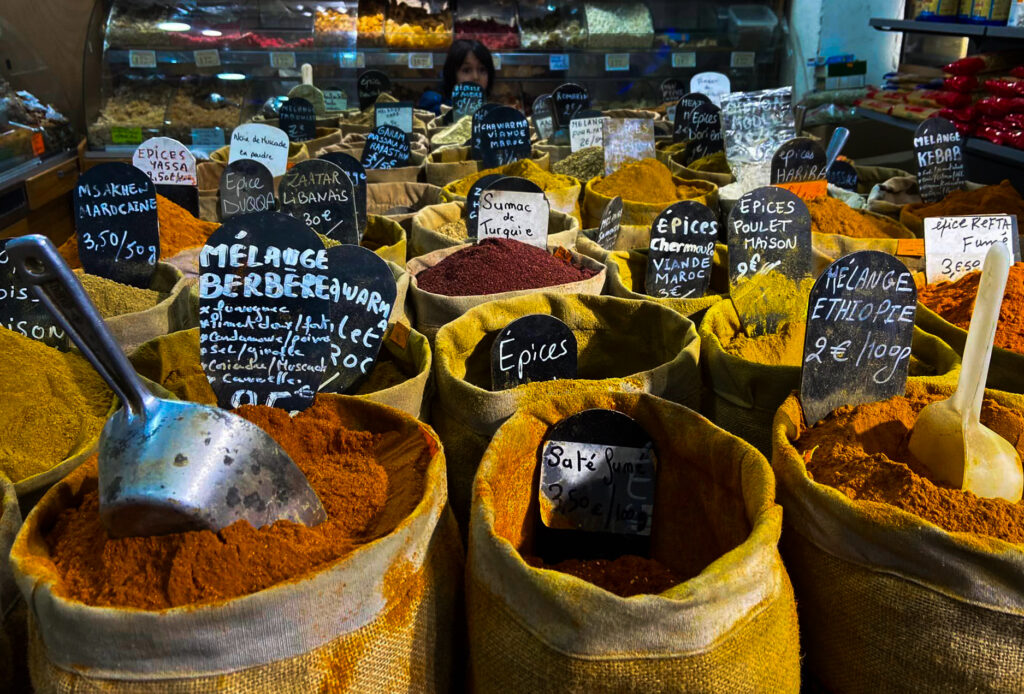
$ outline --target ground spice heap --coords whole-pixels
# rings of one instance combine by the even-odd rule
[[[954,282],[943,282],[919,288],[918,300],[946,320],[964,330],[968,330],[980,281],[981,272],[973,272]],[[1024,313],[1021,309],[1024,304],[1024,264],[1018,263],[1011,266],[1002,304],[994,343],[997,347],[1024,354]]]
[[[973,191],[961,190],[952,192],[941,201],[930,204],[919,203],[908,206],[907,211],[923,218],[928,217],[979,214],[1014,214],[1020,216],[1024,215],[1024,200],[1008,180],[996,185],[985,186]]]
[[[461,145],[467,141],[472,134],[472,116],[464,116],[453,124],[439,131],[431,138],[430,142],[432,146],[451,145]]]
[[[68,458],[85,450],[99,435],[111,406],[113,395],[91,365],[77,354],[62,352],[13,331],[0,327],[0,420],[5,430],[0,439],[0,471],[15,483],[46,471]]]
[[[663,164],[654,159],[647,159],[628,163],[611,174],[590,184],[594,191],[612,198],[620,196],[626,201],[654,204],[671,203],[676,201],[697,198],[707,192],[703,187],[686,183],[677,186],[669,169]]]
[[[437,264],[420,272],[415,279],[420,290],[447,296],[466,296],[483,295],[548,287],[584,280],[596,274],[595,270],[577,266],[568,260],[557,257],[540,248],[516,241],[501,239],[485,239],[479,243],[459,250]]]
[[[569,176],[581,182],[586,182],[593,178],[600,176],[604,173],[604,149],[600,146],[593,146],[580,149],[552,165],[551,169],[554,173]]]
[[[387,533],[414,508],[422,494],[422,475],[405,477],[419,480],[398,485],[375,455],[384,435],[346,429],[338,412],[328,399],[318,398],[311,407],[292,418],[277,408],[245,406],[235,412],[266,430],[285,450],[306,476],[323,503],[329,519],[314,528],[282,520],[258,530],[245,521],[237,522],[218,532],[198,531],[151,537],[109,539],[100,521],[96,486],[85,492],[79,506],[63,510],[46,539],[61,580],[54,589],[60,595],[92,605],[133,607],[151,610],[216,601],[249,594],[310,573],[350,553],[356,547]],[[391,465],[424,471],[429,455],[425,444],[408,452],[409,461],[392,461]]]
[[[538,568],[548,569],[571,575],[593,584],[621,597],[630,597],[643,594],[659,594],[672,587],[685,581],[685,578],[655,559],[645,558],[633,555],[624,555],[613,560],[597,559],[588,560],[568,559],[552,565],[545,565],[540,558],[526,557],[527,563]]]
[[[568,177],[550,173],[542,168],[532,160],[524,159],[512,163],[505,166],[483,170],[465,177],[449,185],[447,189],[457,195],[466,196],[474,183],[485,175],[496,174],[507,176],[525,178],[537,184],[544,191],[562,189],[578,185],[576,181]]]
[[[465,240],[468,236],[468,228],[465,220],[460,218],[458,220],[447,222],[439,226],[435,231],[442,235],[455,240]]]
[[[712,154],[697,159],[689,164],[687,168],[696,171],[712,173],[730,174],[731,171],[724,151],[719,151]]]
[[[216,223],[204,221],[193,216],[185,209],[161,195],[157,194],[157,206],[160,240],[160,258],[170,258],[187,249],[204,245],[209,236],[221,225]],[[57,249],[71,268],[81,268],[81,263],[78,253],[76,234],[72,236]]]
[[[113,280],[76,271],[76,275],[103,318],[110,318],[122,315],[143,311],[154,307],[169,296],[170,294],[149,289],[144,289],[122,284]]]
[[[819,424],[803,433],[794,445],[807,461],[807,469],[815,481],[835,488],[851,499],[884,503],[909,512],[952,532],[968,532],[997,538],[1019,544],[1024,543],[1024,503],[1013,504],[1001,499],[980,498],[970,492],[938,485],[928,478],[926,469],[915,460],[908,447],[910,433],[921,409],[939,396],[924,395],[913,397],[895,397],[882,402],[838,409]],[[1024,416],[987,398],[983,404],[981,422],[1014,444],[1021,454],[1024,441]],[[861,507],[862,512],[871,513],[870,507]]]
[[[836,234],[856,238],[896,238],[909,236],[908,230],[896,221],[880,216],[871,215],[854,209],[841,200],[830,197],[821,197],[805,201],[812,218],[812,233]]]
[[[802,322],[789,322],[781,325],[776,333],[757,337],[751,337],[739,332],[734,339],[723,345],[723,349],[728,353],[748,361],[769,366],[798,366],[802,363],[806,324]]]

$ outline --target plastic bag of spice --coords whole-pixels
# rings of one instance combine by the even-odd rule
[[[451,202],[425,207],[414,216],[411,222],[411,232],[409,236],[410,255],[415,258],[437,250],[464,244],[467,240],[467,229],[463,214],[465,202]],[[573,248],[579,231],[579,222],[577,218],[552,209],[549,214],[548,235],[548,245]]]
[[[102,690],[138,693],[180,691],[388,693],[398,691],[448,692],[450,687],[453,642],[463,561],[458,534],[446,502],[444,453],[434,432],[405,413],[357,398],[340,397],[317,403],[293,419],[269,408],[242,408],[281,442],[300,466],[318,472],[311,481],[329,509],[327,522],[299,533],[280,523],[256,531],[242,521],[216,534],[206,531],[154,538],[109,540],[97,517],[95,465],[83,466],[47,494],[22,525],[11,555],[15,578],[33,616],[28,647],[36,691]]]
[[[467,599],[472,689],[477,692],[715,692],[798,692],[800,688],[799,638],[793,590],[777,549],[783,515],[774,498],[774,480],[766,460],[756,450],[684,407],[645,394],[589,392],[527,404],[499,429],[484,454],[474,486],[467,573]],[[539,525],[536,479],[537,452],[549,426],[587,408],[610,408],[631,416],[652,436],[659,466],[649,554],[682,579],[664,592],[625,598],[572,575],[524,561],[533,553]]]
[[[784,509],[783,555],[795,587],[807,666],[831,692],[1019,692],[1024,678],[1024,515],[1022,506],[937,486],[916,473],[903,449],[923,399],[910,407],[915,398],[950,397],[954,387],[908,382],[907,397],[839,411],[808,431],[796,396],[787,399],[774,419],[772,464],[778,483],[778,499]],[[981,421],[1011,440],[1022,454],[1024,398],[988,390]]]
[[[27,628],[25,606],[16,587],[8,558],[11,547],[22,522],[22,517],[13,483],[0,472],[0,679],[11,692],[29,691],[26,651],[27,642],[26,633]]]
[[[699,343],[693,323],[679,314],[653,303],[598,296],[543,293],[487,303],[472,309],[440,330],[434,345],[435,390],[431,408],[432,423],[446,447],[451,504],[461,522],[466,522],[472,481],[484,449],[499,426],[521,406],[545,396],[567,396],[585,391],[617,390],[647,392],[696,409],[700,391],[698,367]],[[578,344],[578,380],[527,384],[507,391],[490,391],[490,351],[497,333],[514,319],[536,313],[549,314],[565,322],[574,333]]]
[[[429,205],[441,203],[441,188],[427,183],[407,182],[392,182],[367,184],[367,213],[385,216],[400,224],[408,235],[411,228],[411,218],[420,210]]]
[[[775,334],[759,338],[746,338],[732,301],[721,301],[709,308],[699,325],[702,377],[705,388],[702,411],[717,425],[749,442],[767,455],[771,453],[771,425],[775,412],[793,390],[799,389],[804,341],[804,322],[790,324]],[[960,372],[960,358],[944,341],[915,327],[910,362],[910,382],[955,384]]]
[[[671,175],[667,168],[654,160],[646,160],[625,165],[608,177],[599,177],[588,181],[585,188],[583,208],[583,228],[597,227],[607,203],[615,196],[621,196],[623,200],[622,224],[641,226],[650,226],[661,212],[672,204],[681,200],[693,200],[709,207],[717,214],[718,210],[718,189],[715,184],[700,180],[685,180]]]
[[[440,328],[472,308],[488,302],[537,293],[599,295],[603,290],[606,274],[604,265],[590,258],[565,249],[559,249],[569,256],[563,259],[550,256],[544,259],[542,250],[516,241],[488,240],[479,244],[466,244],[438,250],[410,260],[405,267],[411,277],[410,292],[416,328],[432,340]],[[426,289],[418,285],[426,271],[442,274]],[[514,289],[502,289],[509,286],[518,287]]]
[[[649,249],[637,249],[629,251],[614,251],[606,254],[604,262],[607,268],[608,278],[606,284],[606,293],[613,296],[629,299],[656,302],[687,317],[695,316],[728,296],[729,289],[728,272],[728,248],[723,244],[716,244],[709,291],[705,296],[690,298],[657,297],[648,295],[645,290],[645,285],[649,253]]]

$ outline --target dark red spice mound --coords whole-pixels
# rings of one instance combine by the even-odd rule
[[[557,571],[574,576],[600,587],[621,597],[630,597],[643,594],[659,594],[685,581],[686,578],[654,559],[630,555],[623,555],[613,560],[597,559],[586,560],[572,559],[565,560],[552,565],[546,565],[540,558],[527,556],[525,561],[533,566]]]
[[[454,253],[433,267],[424,270],[416,276],[418,287],[424,291],[447,296],[462,296],[483,295],[548,287],[579,281],[593,276],[596,271],[571,264],[570,260],[555,256],[540,248],[516,241],[503,239],[485,239],[479,243]]]

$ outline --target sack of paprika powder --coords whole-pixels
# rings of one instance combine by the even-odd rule
[[[699,401],[699,343],[693,323],[680,315],[654,303],[580,294],[567,295],[540,293],[488,303],[475,307],[441,329],[434,344],[435,384],[430,420],[444,443],[449,467],[449,497],[460,523],[467,521],[472,480],[483,452],[497,428],[521,406],[548,395],[567,395],[592,390],[619,390],[650,393],[696,409]],[[551,315],[564,322],[576,335],[579,379],[533,383],[502,391],[491,391],[490,362],[491,347],[499,331],[518,317],[539,313]]]
[[[481,461],[474,485],[468,548],[467,595],[472,690],[481,694],[504,692],[628,692],[799,693],[800,689],[799,637],[793,590],[777,548],[782,525],[782,510],[775,502],[774,480],[768,462],[755,449],[685,407],[646,394],[592,391],[528,402],[497,430]],[[650,557],[671,570],[677,582],[662,592],[624,597],[613,585],[607,589],[527,558],[537,554],[541,522],[538,511],[537,454],[549,426],[589,408],[613,409],[634,418],[652,438],[656,454],[657,481],[650,539]],[[622,576],[621,586],[639,576]]]

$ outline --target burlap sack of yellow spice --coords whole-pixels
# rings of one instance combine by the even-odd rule
[[[623,211],[621,223],[627,225],[649,227],[660,213],[676,201],[661,203],[644,203],[631,201],[623,197]],[[606,206],[612,198],[596,191],[593,187],[595,183],[602,180],[601,176],[586,182],[582,212],[582,219],[584,228],[598,227],[601,217]],[[684,185],[701,190],[700,194],[690,199],[708,206],[716,215],[718,212],[718,188],[715,184],[701,180],[692,180],[686,181],[674,175],[673,179],[676,186]]]
[[[507,692],[616,692],[797,693],[800,688],[799,637],[793,590],[778,551],[783,511],[774,501],[774,478],[764,457],[747,444],[717,428],[696,413],[671,402],[643,394],[593,391],[526,404],[498,430],[483,457],[475,483],[468,545],[467,594],[472,689],[480,694]],[[651,539],[651,556],[691,578],[657,595],[622,598],[573,576],[528,565],[521,555],[531,554],[539,519],[536,486],[537,451],[549,426],[590,407],[613,409],[633,417],[652,437],[657,453],[657,485]]]
[[[450,146],[432,152],[427,158],[424,165],[424,172],[427,183],[443,187],[455,181],[478,172],[482,166],[482,161],[469,158],[471,148],[460,146]],[[531,159],[542,169],[546,171],[550,170],[550,154],[535,149],[531,154]]]
[[[411,279],[409,292],[413,313],[415,327],[432,341],[440,328],[451,321],[463,315],[470,309],[485,303],[527,295],[544,293],[567,295],[600,295],[606,280],[606,270],[604,265],[590,258],[571,251],[573,264],[596,271],[594,275],[585,279],[555,286],[482,295],[448,296],[434,293],[420,289],[415,278],[420,272],[437,264],[451,255],[472,244],[463,244],[442,249],[409,260],[405,268]]]
[[[838,234],[812,233],[812,264],[814,275],[819,275],[834,261],[853,252],[864,250],[878,250],[894,256],[908,267],[912,272],[924,269],[923,246],[908,230],[906,236],[902,235],[898,238],[854,238]]]
[[[466,202],[451,202],[425,207],[412,218],[409,238],[410,256],[414,258],[442,249],[464,244],[467,238],[457,239],[435,231],[447,223],[456,222],[463,218]],[[574,248],[580,227],[578,219],[555,210],[550,210],[548,225],[548,246]]]
[[[14,485],[0,472],[0,683],[7,683],[11,692],[28,691],[25,636],[26,616],[23,602],[14,582],[8,557],[12,545],[22,522],[22,518]]]
[[[912,514],[884,504],[852,500],[839,491],[811,480],[803,460],[791,444],[805,429],[798,399],[789,397],[774,419],[772,464],[778,483],[778,501],[783,507],[786,526],[781,548],[797,594],[802,637],[809,667],[833,693],[842,694],[986,692],[1011,694],[1022,692],[1024,668],[1024,547],[1003,541],[964,533],[950,533]],[[1014,410],[1024,409],[1024,397],[989,390],[985,395]],[[948,398],[956,387],[909,382],[907,393],[933,392]],[[1017,443],[1018,453],[1024,453],[1021,441]]]
[[[337,406],[347,429],[383,434],[375,452],[388,474],[422,476],[422,497],[381,517],[393,519],[374,533],[380,536],[315,573],[246,596],[203,605],[157,611],[92,607],[65,599],[53,590],[57,577],[43,535],[63,510],[96,483],[88,468],[81,468],[54,487],[26,519],[11,551],[15,578],[29,605],[29,661],[36,692],[104,691],[113,694],[194,694],[200,692],[260,693],[350,692],[356,694],[407,692],[447,693],[450,689],[454,646],[463,560],[457,528],[446,504],[445,458],[437,437],[429,427],[396,410],[362,400],[339,396]]]
[[[556,210],[575,217],[580,218],[580,210],[579,199],[582,186],[573,178],[556,174],[549,174],[553,176],[558,176],[564,185],[546,190],[544,194],[552,210]],[[458,181],[447,184],[442,190],[442,202],[466,202],[466,196],[453,191]]]
[[[731,173],[722,173],[698,170],[689,168],[684,164],[685,158],[685,152],[681,151],[677,151],[670,154],[666,155],[666,164],[673,175],[685,180],[703,180],[711,182],[720,187],[733,183],[735,179]]]
[[[771,426],[776,410],[794,390],[799,389],[801,369],[798,365],[789,366],[765,365],[727,352],[723,346],[732,342],[743,330],[731,300],[720,302],[709,308],[699,325],[702,381],[705,387],[704,400],[701,411],[717,425],[750,443],[767,455],[771,454]],[[911,345],[910,382],[928,382],[955,384],[960,372],[960,358],[946,343],[915,326]]]
[[[441,188],[427,183],[409,182],[393,182],[367,184],[367,213],[385,216],[401,225],[408,235],[411,228],[411,218],[420,210],[427,206],[441,203]]]
[[[698,367],[699,341],[691,321],[656,304],[599,296],[540,293],[479,305],[440,330],[434,345],[435,381],[430,420],[444,443],[449,467],[449,497],[460,523],[467,520],[472,480],[483,452],[495,431],[520,406],[547,395],[566,396],[588,390],[619,390],[647,392],[697,409],[700,388]],[[490,388],[490,351],[497,333],[516,318],[537,313],[549,314],[565,322],[577,338],[579,379],[550,383],[536,383],[493,393]]]

